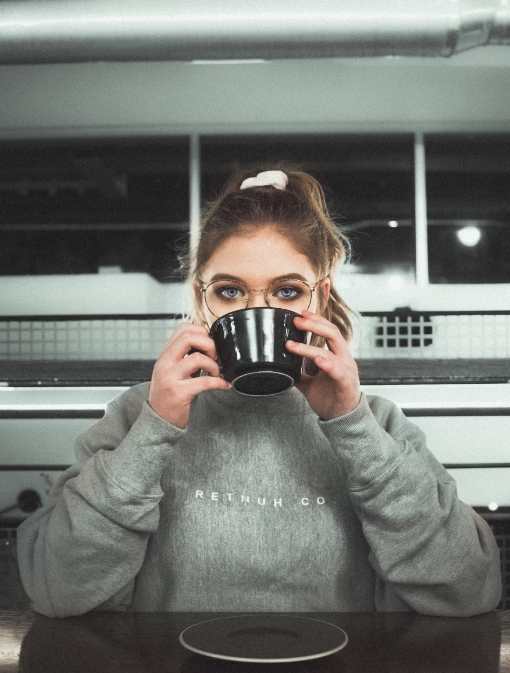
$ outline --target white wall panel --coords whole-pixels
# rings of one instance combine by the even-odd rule
[[[438,58],[295,59],[252,64],[197,65],[185,62],[97,63],[13,66],[0,66],[0,137],[72,137],[76,136],[211,133],[350,131],[419,131],[510,130],[510,86],[509,50],[504,47],[485,47],[473,55]]]
[[[507,507],[510,506],[510,468],[475,468],[469,469],[463,468],[457,469],[448,470],[456,481],[459,498],[471,506],[488,507],[490,503],[496,503],[499,507],[503,506]]]
[[[5,465],[50,464],[71,464],[75,462],[74,447],[76,438],[92,425],[97,419],[0,419],[0,463]]]
[[[441,463],[510,463],[510,416],[467,416],[437,417],[414,417],[409,419],[426,433],[428,446]]]

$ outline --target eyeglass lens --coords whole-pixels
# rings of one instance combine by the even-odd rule
[[[232,311],[244,309],[250,306],[250,291],[243,283],[227,280],[220,280],[209,285],[205,292],[205,299],[207,306],[213,315],[220,317]],[[312,291],[306,283],[296,280],[284,280],[273,283],[266,291],[267,303],[274,308],[286,308],[299,313],[311,306]]]

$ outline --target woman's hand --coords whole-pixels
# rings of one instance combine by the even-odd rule
[[[172,335],[162,352],[155,365],[150,386],[149,401],[150,406],[157,414],[177,427],[184,429],[188,421],[191,403],[198,394],[206,390],[217,389],[228,390],[232,385],[220,377],[220,373],[214,341],[210,338],[206,329],[201,326],[182,322]],[[212,376],[191,376],[200,369],[207,371]],[[188,355],[192,348],[198,351]]]
[[[304,331],[309,331],[325,338],[329,350],[287,340],[286,346],[289,351],[313,360],[320,370],[317,375],[311,376],[303,373],[299,382],[296,386],[305,396],[310,406],[322,420],[330,420],[348,413],[358,406],[361,393],[357,366],[339,329],[326,319],[309,311],[303,311],[303,316],[294,318],[294,323],[297,328]]]

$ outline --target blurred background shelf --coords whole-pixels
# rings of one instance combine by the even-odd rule
[[[0,380],[4,386],[64,387],[87,386],[131,386],[151,379],[155,360],[134,360],[20,360],[0,361]],[[474,383],[510,383],[510,359],[421,359],[405,360],[401,358],[373,360],[358,360],[361,382],[366,385],[405,384]]]

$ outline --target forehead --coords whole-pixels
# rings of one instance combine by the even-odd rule
[[[315,277],[314,269],[309,258],[297,249],[290,239],[282,234],[267,227],[262,230],[231,236],[216,248],[205,268],[203,274],[204,280],[211,280],[219,275],[235,277],[246,282],[271,281],[279,277],[287,277],[292,276],[308,281],[313,281]]]

